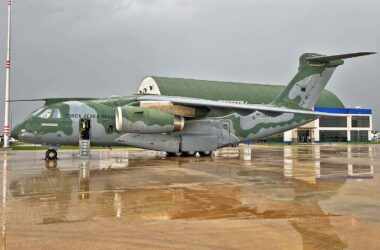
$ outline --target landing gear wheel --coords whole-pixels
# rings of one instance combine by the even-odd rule
[[[167,157],[176,157],[177,155],[177,153],[169,152],[167,152]]]
[[[45,156],[45,160],[56,160],[58,159],[57,155],[57,151],[54,149],[48,149],[46,152]]]
[[[191,156],[195,156],[196,152],[194,151],[189,151],[184,153],[186,154],[184,155],[191,157]]]
[[[201,152],[201,155],[204,156],[211,156],[211,153],[213,152],[209,151],[205,151]]]

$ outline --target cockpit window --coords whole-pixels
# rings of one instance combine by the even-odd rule
[[[55,109],[54,111],[53,109],[52,118],[55,119],[60,119],[61,118],[61,114],[59,109]]]
[[[44,108],[39,108],[39,109],[33,112],[32,115],[33,116],[35,116],[39,114]]]
[[[46,110],[42,112],[39,116],[40,118],[45,119],[49,119],[52,113],[52,110],[50,109],[46,109]]]

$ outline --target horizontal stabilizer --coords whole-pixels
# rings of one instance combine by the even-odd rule
[[[345,59],[369,55],[376,54],[376,52],[360,52],[356,53],[353,53],[336,55],[328,56],[316,56],[308,58],[306,60],[312,63],[327,63],[332,61]]]

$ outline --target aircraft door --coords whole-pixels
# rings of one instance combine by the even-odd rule
[[[219,144],[222,145],[226,145],[231,143],[230,128],[231,130],[231,122],[228,120],[223,120],[221,124],[222,126],[221,130],[221,135],[219,137]]]
[[[223,129],[228,136],[230,135],[230,121],[226,120],[223,122]]]
[[[91,120],[89,119],[81,118],[79,124],[79,134],[80,140],[90,140],[91,133]]]

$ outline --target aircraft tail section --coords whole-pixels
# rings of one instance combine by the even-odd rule
[[[317,102],[322,91],[330,79],[336,68],[344,63],[343,59],[375,54],[374,52],[361,52],[355,53],[328,56],[312,53],[306,53],[301,56],[300,59],[298,71],[296,75],[281,94],[272,102],[272,105],[291,108],[302,109],[312,109]]]

